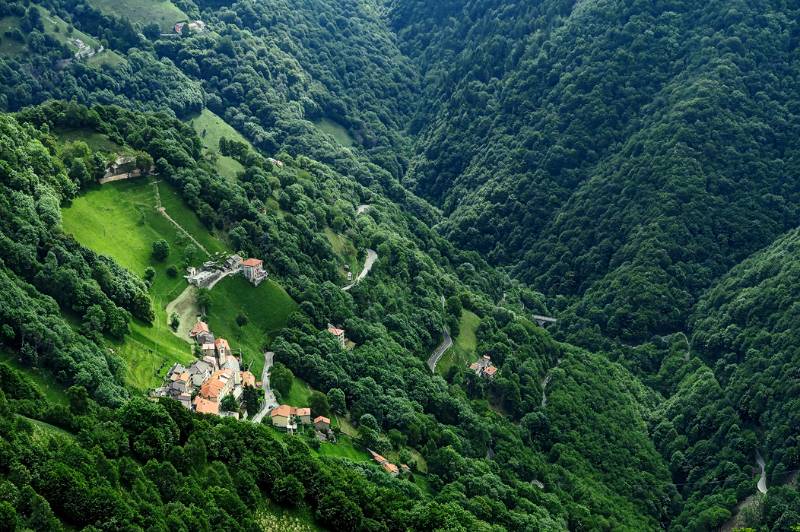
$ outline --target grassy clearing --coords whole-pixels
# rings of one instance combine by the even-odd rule
[[[349,459],[353,461],[362,462],[367,462],[371,460],[371,456],[364,450],[357,448],[354,444],[353,440],[348,436],[344,435],[340,435],[336,443],[321,442],[318,453],[323,456],[341,457]]]
[[[299,378],[295,377],[289,392],[286,397],[283,397],[281,402],[287,404],[298,407],[304,407],[309,406],[309,402],[312,390],[308,384]]]
[[[47,369],[35,369],[22,365],[14,354],[4,350],[0,350],[0,361],[7,364],[25,375],[31,379],[36,387],[50,402],[65,405],[69,403],[63,387]]]
[[[261,529],[265,531],[300,532],[312,532],[324,530],[314,523],[313,516],[309,508],[305,506],[291,510],[270,504],[259,509],[256,514],[256,520]]]
[[[158,24],[163,32],[172,32],[175,23],[188,19],[187,15],[170,1],[166,0],[128,0],[124,1],[114,0],[89,0],[90,4],[105,14],[116,15],[127,19],[134,23],[140,23],[144,25],[154,22]]]
[[[17,416],[30,423],[33,427],[33,437],[41,443],[45,443],[53,438],[60,439],[58,438],[74,439],[75,437],[72,433],[48,423],[41,421],[17,414]]]
[[[211,302],[208,319],[209,326],[216,336],[228,339],[232,349],[236,354],[241,350],[243,362],[249,364],[253,373],[260,376],[263,369],[263,350],[275,333],[285,326],[289,316],[297,308],[296,304],[279,284],[269,279],[254,287],[241,274],[221,280],[210,292]],[[241,328],[235,321],[240,312],[248,318],[248,323]]]
[[[112,141],[104,134],[87,129],[66,129],[56,128],[53,132],[61,141],[65,142],[84,141],[92,150],[106,152],[112,154],[122,153],[127,151]]]
[[[348,147],[353,145],[354,141],[347,129],[340,124],[328,118],[323,118],[314,122],[315,127],[322,132],[327,134],[334,138],[335,141],[343,146]]]
[[[0,18],[0,54],[9,57],[14,57],[20,55],[25,51],[26,47],[25,43],[21,43],[13,40],[5,36],[5,32],[18,28],[19,28],[20,18],[11,16]]]
[[[459,335],[455,338],[453,347],[444,354],[436,368],[437,372],[444,375],[453,366],[463,367],[476,360],[477,344],[476,330],[480,324],[480,318],[475,314],[467,310],[463,310],[460,320]]]
[[[147,267],[153,267],[157,273],[150,291],[154,301],[156,320],[152,325],[135,322],[131,324],[131,332],[123,341],[110,346],[127,361],[126,383],[137,389],[142,390],[158,385],[162,373],[175,361],[190,362],[193,357],[190,344],[174,335],[168,325],[167,304],[181,294],[187,285],[183,277],[170,278],[165,271],[170,264],[176,264],[182,270],[184,251],[189,243],[185,236],[172,224],[155,210],[154,188],[146,178],[116,182],[92,189],[74,200],[72,204],[63,210],[63,228],[84,245],[97,252],[111,257],[135,274],[142,275]],[[175,191],[165,183],[159,183],[161,199],[168,212],[211,252],[225,250],[224,244],[205,230],[195,215],[182,202]],[[161,238],[167,240],[172,250],[165,263],[154,263],[151,258],[152,242]],[[195,261],[203,260],[203,256],[198,251]]]
[[[349,265],[350,269],[354,277],[358,274],[361,268],[358,259],[358,252],[354,245],[345,237],[334,232],[332,228],[326,227],[324,233],[334,251],[339,257],[343,263]],[[344,282],[347,277],[347,271],[343,266],[338,269]]]
[[[230,157],[222,156],[219,152],[219,140],[223,137],[250,145],[249,141],[220,117],[207,109],[204,109],[200,114],[193,117],[189,122],[203,142],[207,152],[215,154],[217,158],[216,166],[220,175],[229,179],[235,179],[238,173],[245,169],[238,161]]]

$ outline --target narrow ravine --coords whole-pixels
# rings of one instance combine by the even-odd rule
[[[552,370],[560,365],[561,359],[559,358],[555,366],[549,370],[544,378],[541,383],[542,389],[542,397],[541,408],[545,408],[547,403],[546,388],[550,381],[552,377]]]

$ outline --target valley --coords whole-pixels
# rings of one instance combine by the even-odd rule
[[[800,493],[792,480],[800,467],[796,282],[800,253],[797,212],[800,9],[789,1],[752,4],[456,0],[318,1],[120,0],[11,0],[0,5],[0,490],[0,515],[11,530],[548,530],[795,530],[800,524]]]

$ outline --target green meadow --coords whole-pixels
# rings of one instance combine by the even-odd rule
[[[231,179],[235,179],[238,173],[245,168],[233,158],[219,154],[219,140],[223,137],[250,145],[248,141],[237,131],[220,117],[206,108],[201,113],[191,118],[190,123],[202,141],[208,153],[215,154],[217,171],[224,177]]]
[[[175,23],[189,19],[187,15],[173,3],[167,0],[128,0],[124,1],[114,0],[89,0],[89,4],[108,15],[115,15],[143,25],[153,22],[157,23],[163,32],[172,32]]]
[[[183,276],[187,264],[199,265],[208,257],[176,227],[155,209],[155,187],[153,178],[138,178],[95,187],[78,197],[63,212],[63,228],[84,245],[99,253],[109,256],[137,275],[143,276],[149,266],[157,272],[150,290],[157,318],[152,325],[133,321],[130,333],[123,342],[111,342],[111,346],[127,363],[126,383],[134,388],[144,390],[158,385],[164,372],[175,362],[188,363],[193,359],[192,346],[186,333],[188,327],[198,316],[190,293],[184,293],[188,285]],[[240,275],[223,279],[210,292],[211,302],[207,318],[215,336],[227,338],[235,352],[242,354],[243,360],[259,378],[263,365],[263,349],[274,333],[283,327],[296,304],[277,283],[268,279],[255,288]],[[211,254],[229,252],[224,242],[205,228],[195,214],[188,208],[169,184],[157,182],[161,203],[168,213]],[[167,306],[183,294],[187,302],[179,306],[182,322],[177,335],[169,328]],[[152,242],[163,238],[170,244],[170,255],[162,264],[151,259]],[[240,312],[248,318],[248,323],[240,327],[235,321]],[[171,264],[177,267],[178,275],[171,278],[166,271]]]
[[[467,310],[463,310],[459,324],[459,334],[454,340],[453,347],[443,355],[436,368],[438,373],[444,375],[452,366],[464,367],[476,360],[477,356],[477,340],[476,333],[477,329],[480,324],[480,318],[475,314]]]

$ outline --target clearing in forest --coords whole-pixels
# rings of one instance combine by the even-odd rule
[[[339,144],[346,147],[350,147],[354,145],[354,141],[347,129],[340,124],[328,118],[322,118],[314,122],[314,126],[320,131],[329,135]]]
[[[454,366],[464,368],[476,359],[477,345],[476,331],[480,323],[480,318],[472,312],[465,309],[462,312],[459,324],[459,334],[454,340],[454,344],[452,348],[445,352],[437,365],[437,373],[444,375]]]
[[[188,20],[188,16],[179,8],[168,0],[89,0],[89,4],[98,9],[106,15],[115,15],[129,20],[133,23],[140,23],[144,25],[154,22],[158,24],[163,33],[172,33],[177,22]]]
[[[201,113],[192,117],[190,123],[202,141],[207,153],[212,153],[216,155],[216,168],[220,175],[229,179],[235,179],[238,173],[245,169],[235,158],[221,155],[219,151],[219,140],[223,137],[251,146],[250,142],[220,117],[208,109],[203,109]]]

